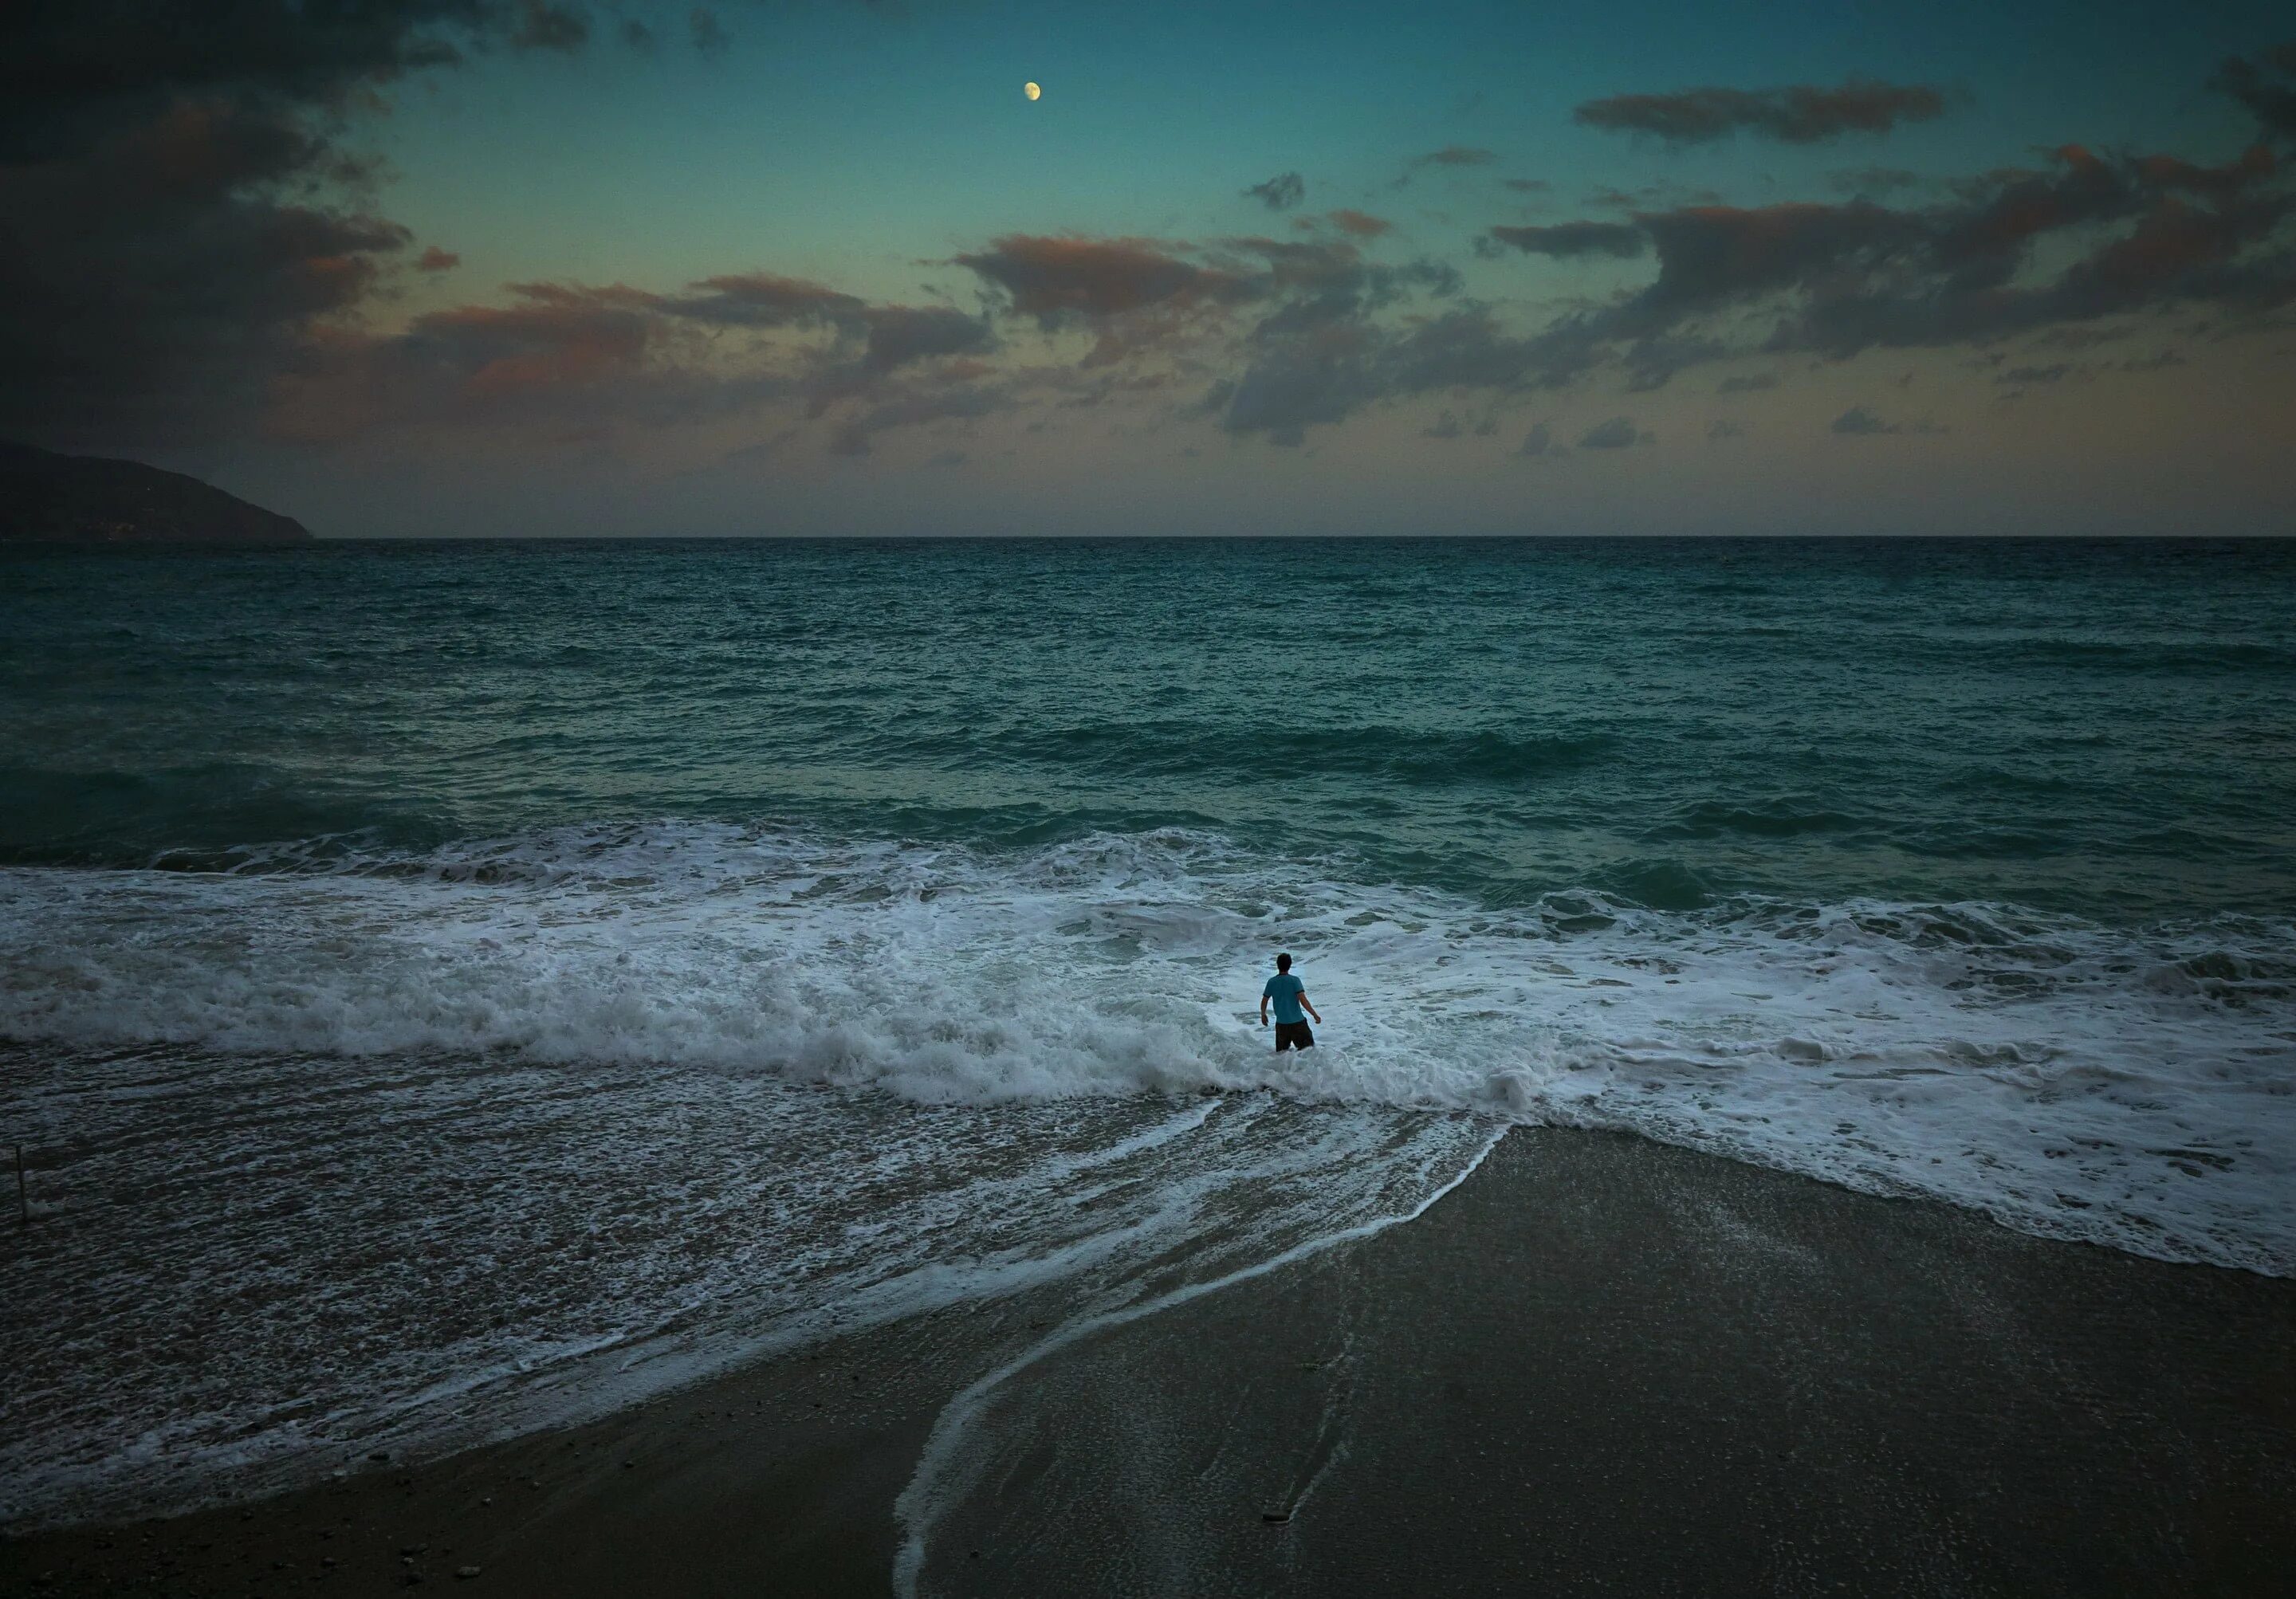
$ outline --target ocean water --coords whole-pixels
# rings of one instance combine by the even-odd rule
[[[1877,1193],[1941,1198],[2030,1233],[2230,1269],[2296,1271],[2296,544],[1985,542],[362,544],[241,554],[0,554],[0,1142],[24,1144],[37,1221],[0,1245],[0,1522],[164,1507],[596,1413],[746,1357],[898,1316],[1056,1283],[1105,1316],[1415,1211],[1521,1121],[1621,1129]],[[1275,1059],[1252,1015],[1275,950],[1292,950],[1324,1021],[1313,1054]]]

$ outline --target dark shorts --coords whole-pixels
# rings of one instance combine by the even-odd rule
[[[1315,1047],[1315,1040],[1307,1022],[1303,1021],[1295,1022],[1277,1022],[1275,1030],[1275,1049],[1279,1053],[1290,1048],[1307,1049]]]

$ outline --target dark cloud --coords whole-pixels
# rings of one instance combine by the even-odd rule
[[[1743,132],[1791,144],[1815,144],[1853,133],[1884,134],[1900,123],[1933,120],[1946,111],[1945,95],[1937,88],[1852,78],[1838,87],[1792,86],[1754,91],[1708,86],[1668,94],[1626,94],[1581,103],[1573,113],[1578,123],[1606,130],[1649,134],[1677,144],[1710,142]]]
[[[336,441],[394,427],[447,425],[552,439],[734,415],[767,403],[800,402],[808,419],[836,415],[832,447],[840,454],[866,454],[870,439],[886,430],[999,410],[1013,403],[978,355],[995,347],[988,323],[950,308],[871,304],[809,281],[753,273],[716,275],[668,294],[618,284],[533,283],[511,285],[508,304],[462,306],[418,316],[404,333],[385,337],[338,335],[308,347],[288,381],[283,432],[310,441]]]
[[[1926,421],[1906,423],[1887,423],[1866,406],[1858,406],[1845,411],[1830,424],[1830,432],[1841,437],[1867,437],[1900,434],[1931,435],[1942,434],[1948,430]]]
[[[1611,187],[1597,189],[1585,197],[1583,203],[1592,208],[1615,209],[1636,213],[1691,206],[1726,204],[1725,199],[1718,192],[1703,188],[1693,189],[1661,182],[1630,192]]]
[[[1489,164],[1497,159],[1496,152],[1487,149],[1453,144],[1426,153],[1414,159],[1409,164],[1414,168],[1433,165],[1449,167],[1465,167]]]
[[[697,282],[683,295],[661,301],[664,310],[681,317],[718,325],[768,328],[824,324],[858,324],[865,308],[863,300],[813,282],[760,272],[715,276]]]
[[[1534,458],[1547,455],[1556,449],[1549,424],[1543,421],[1533,425],[1528,431],[1521,444],[1513,454],[1518,456]]]
[[[510,39],[513,45],[525,48],[575,52],[587,44],[591,28],[586,13],[579,9],[534,0],[526,0],[518,7],[518,21]]]
[[[1370,262],[1347,240],[1238,237],[1201,247],[1128,239],[1013,235],[955,258],[997,291],[1004,313],[1034,318],[1043,328],[1083,327],[1096,340],[1080,365],[1085,369],[1112,368],[1152,351],[1171,353],[1234,334],[1233,315],[1249,306],[1260,309],[1246,337],[1258,350],[1284,353],[1257,356],[1259,377],[1241,380],[1249,392],[1230,405],[1233,415],[1248,416],[1271,390],[1292,395],[1349,367],[1327,341],[1351,337],[1369,346],[1385,337],[1363,325],[1374,314],[1406,298],[1447,299],[1462,287],[1456,269],[1427,258],[1395,266]],[[1342,397],[1332,401],[1341,414],[1355,402]],[[1324,420],[1321,402],[1308,407]]]
[[[642,361],[657,332],[649,313],[658,303],[654,297],[617,285],[596,289],[549,283],[513,284],[514,304],[503,307],[466,307],[430,313],[414,319],[402,346],[415,363],[446,369],[473,393],[499,394],[529,389],[577,386],[633,369]]]
[[[1751,318],[1764,318],[1770,332],[1759,348],[1847,357],[1869,348],[1974,344],[2178,304],[2209,303],[2253,316],[2296,299],[2296,253],[2287,234],[2296,202],[2270,152],[2259,146],[2215,168],[2161,158],[2107,157],[2067,145],[2043,169],[2000,171],[1964,184],[1942,204],[1897,209],[1861,199],[1841,204],[1796,202],[1751,208],[1696,205],[1636,214],[1659,262],[1656,281],[1619,303],[1575,320],[1589,364],[1617,358],[1646,387],[1690,364],[1748,352],[1743,338]]]
[[[361,307],[411,243],[406,231],[366,209],[374,167],[340,144],[347,108],[399,79],[491,47],[565,51],[589,34],[587,9],[530,0],[228,0],[191,8],[112,0],[13,0],[0,58],[0,430],[77,447],[130,447],[244,429],[278,381],[301,370],[309,343]]]
[[[1743,424],[1734,420],[1725,418],[1710,422],[1705,434],[1709,440],[1717,442],[1743,436],[1745,431]]]
[[[1578,221],[1543,226],[1497,226],[1488,230],[1488,237],[1496,243],[1529,254],[1565,258],[1595,256],[1630,258],[1643,253],[1650,244],[1649,237],[1639,226],[1591,221]]]
[[[1253,337],[1261,342],[1363,317],[1414,293],[1440,299],[1456,294],[1463,284],[1456,270],[1445,264],[1424,258],[1395,267],[1366,262],[1354,245],[1342,242],[1300,242],[1250,237],[1226,241],[1226,249],[1238,253],[1226,267],[1241,286],[1241,297],[1275,302],[1274,308],[1254,328]],[[1241,258],[1259,257],[1256,266]]]
[[[695,7],[688,17],[689,33],[695,50],[705,57],[714,59],[724,54],[731,46],[731,38],[716,13],[707,7]]]
[[[1551,192],[1553,185],[1545,180],[1514,178],[1505,180],[1505,186],[1508,189],[1525,193],[1540,193]]]
[[[1296,207],[1304,201],[1305,184],[1301,175],[1295,171],[1283,174],[1242,191],[1244,197],[1259,199],[1269,209],[1280,211]]]
[[[415,263],[418,269],[426,273],[444,272],[459,266],[461,258],[458,254],[434,245],[426,248]]]
[[[1621,415],[1606,420],[1589,430],[1579,440],[1580,448],[1607,450],[1623,448],[1651,441],[1651,435],[1639,431],[1631,419]]]
[[[1487,410],[1479,415],[1471,411],[1462,414],[1447,407],[1440,412],[1435,422],[1423,430],[1423,436],[1448,440],[1468,436],[1487,437],[1496,431],[1496,412]]]
[[[1050,324],[1070,317],[1101,318],[1158,305],[1185,306],[1250,298],[1252,287],[1236,275],[1199,266],[1144,240],[1012,234],[995,240],[988,250],[957,255],[954,259],[1003,292],[1012,311]]]
[[[288,362],[306,329],[357,306],[373,288],[386,263],[412,242],[406,229],[360,210],[324,207],[279,195],[276,188],[325,160],[324,144],[289,120],[225,102],[185,102],[126,127],[70,159],[0,163],[0,431],[75,447],[180,437],[233,427],[262,403],[266,375]]]
[[[1342,208],[1328,213],[1329,220],[1341,231],[1359,238],[1369,239],[1378,237],[1392,230],[1395,225],[1385,219],[1357,209]]]
[[[1725,379],[1718,387],[1717,393],[1723,394],[1759,391],[1775,389],[1781,380],[1775,373],[1762,373],[1754,374],[1734,375]]]
[[[2066,363],[2057,363],[2045,366],[2021,365],[2007,369],[1997,375],[1994,381],[1997,384],[2049,384],[2061,381],[2074,372],[2072,365]]]
[[[2272,136],[2296,141],[2296,40],[2259,53],[2251,58],[2233,58],[2223,63],[2214,86],[2233,97],[2253,115],[2262,130]]]
[[[1574,324],[1528,338],[1509,334],[1484,305],[1466,304],[1388,328],[1353,313],[1315,319],[1271,318],[1256,330],[1257,350],[1242,375],[1221,393],[1221,427],[1232,432],[1261,434],[1275,444],[1298,444],[1307,426],[1340,422],[1365,405],[1457,390],[1510,390],[1558,386],[1585,369],[1592,357]]]
[[[872,307],[862,314],[869,332],[862,364],[872,373],[886,373],[922,359],[985,351],[993,347],[993,338],[988,322],[947,308]]]
[[[525,20],[519,11],[484,0],[407,0],[402,4],[306,4],[298,0],[222,0],[190,15],[178,7],[111,0],[12,0],[8,19],[8,49],[0,52],[0,160],[56,160],[86,151],[164,114],[180,100],[225,103],[240,111],[277,117],[284,109],[330,102],[352,87],[455,62],[471,45],[514,35]]]

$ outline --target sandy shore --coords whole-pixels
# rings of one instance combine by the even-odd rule
[[[1939,1205],[1884,1201],[1627,1137],[1529,1129],[1509,1136],[1473,1177],[1417,1221],[1063,1346],[1021,1368],[932,1448],[923,1591],[996,1594],[1787,1593],[2271,1593],[2296,1566],[2296,1283],[2033,1240]],[[747,1371],[593,1425],[164,1522],[39,1534],[0,1545],[0,1590],[65,1594],[365,1592],[420,1583],[516,1595],[887,1593],[900,1539],[893,1512],[951,1395],[1055,1333],[1066,1308],[1042,1297],[910,1322]]]

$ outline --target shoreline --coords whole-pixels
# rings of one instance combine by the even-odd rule
[[[894,1515],[954,1398],[977,1388],[980,1400],[938,1447],[950,1468],[920,1553],[920,1592],[1473,1592],[1502,1587],[1916,1591],[2258,1591],[2296,1563],[2296,1282],[2030,1238],[1937,1201],[1884,1199],[1620,1134],[1516,1128],[1458,1185],[1412,1220],[1320,1246],[1146,1309],[1071,1329],[1057,1287],[936,1312],[738,1369],[594,1423],[159,1521],[78,1525],[0,1540],[0,1588],[47,1594],[377,1592],[443,1581],[504,1594],[891,1592],[904,1530]]]

